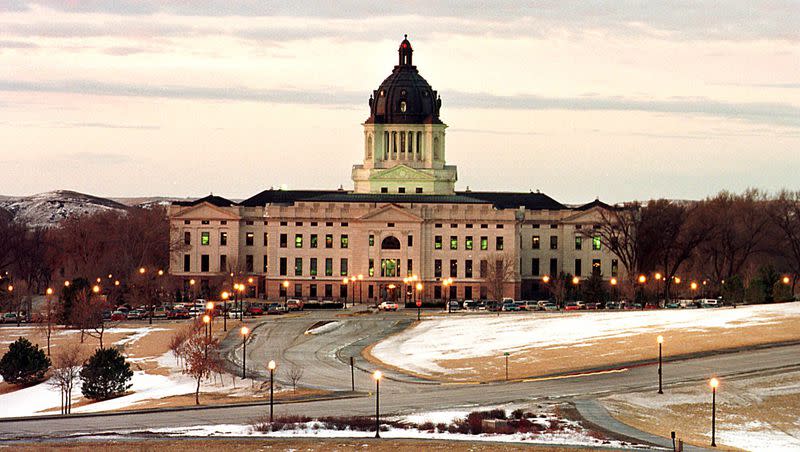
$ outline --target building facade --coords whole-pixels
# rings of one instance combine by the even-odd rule
[[[170,274],[183,280],[185,289],[208,293],[240,283],[246,285],[248,295],[268,298],[339,299],[373,302],[385,299],[400,300],[410,294],[428,301],[443,299],[484,299],[496,296],[487,278],[500,263],[510,270],[502,282],[502,294],[517,299],[538,299],[549,294],[547,279],[563,273],[585,278],[595,271],[607,279],[623,274],[615,256],[592,234],[601,218],[600,211],[609,207],[598,201],[569,208],[542,193],[456,191],[457,167],[446,164],[445,125],[440,119],[441,99],[412,64],[413,48],[405,38],[398,49],[398,64],[369,98],[370,115],[363,125],[364,139],[363,162],[352,167],[353,190],[266,190],[238,203],[214,195],[189,202],[174,202],[169,209],[172,241],[176,244],[171,256]],[[414,285],[404,284],[404,278],[416,276]],[[418,296],[413,290],[417,282],[423,285]]]

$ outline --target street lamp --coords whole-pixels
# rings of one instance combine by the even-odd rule
[[[662,335],[657,336],[657,340],[659,351],[659,356],[658,375],[659,383],[658,394],[663,394],[662,385],[662,347],[664,339]]]
[[[243,313],[244,315],[243,306],[243,292],[245,288],[245,284],[239,284],[238,289],[239,312],[239,320],[243,322]]]
[[[362,274],[357,275],[357,276],[359,291],[359,304],[362,304],[362,295],[363,289],[362,291],[363,285],[363,274]]]
[[[223,291],[221,294],[221,298],[223,301],[223,317],[224,331],[227,331],[227,327],[228,307],[228,302],[230,295],[227,291]]]
[[[346,277],[342,279],[342,283],[345,287],[348,285],[349,281],[350,280]],[[345,292],[344,303],[344,309],[348,308],[347,307],[347,292]]]
[[[614,300],[615,302],[617,298],[617,290],[618,280],[615,276],[610,279],[610,283],[612,287],[612,296]]]
[[[549,275],[545,275],[542,277],[542,281],[546,284],[549,283],[550,279]]]
[[[715,424],[716,402],[716,390],[719,384],[718,378],[710,378],[709,384],[712,389],[712,437],[711,446],[716,448],[715,437]]]
[[[404,305],[406,305],[408,301],[408,287],[407,287],[410,282],[411,281],[409,277],[405,277],[407,278],[403,278],[403,297]]]
[[[638,280],[639,283],[641,284],[645,284],[647,280],[646,276],[642,274],[643,275],[639,275]]]
[[[450,313],[451,312],[449,299],[449,288],[452,283],[452,279],[450,278],[446,278],[442,283],[446,294],[445,301],[446,299],[448,313]]]
[[[210,338],[211,334],[210,327],[211,317],[207,314],[205,314],[202,319],[203,322],[205,326],[205,333],[207,338]]]
[[[351,306],[354,306],[355,302],[355,283],[357,279],[355,275],[354,275],[350,277],[351,289],[350,293],[351,297]]]
[[[789,276],[784,276],[782,279],[783,284],[787,285],[790,284],[790,280]]]
[[[70,281],[69,280],[65,280],[64,282],[64,286],[67,287],[71,286],[70,285]]]
[[[421,312],[422,298],[420,294],[423,288],[423,284],[421,283],[416,283],[415,288],[416,288],[416,292],[415,299],[418,309],[418,321],[420,320]],[[419,299],[416,298],[419,297]]]
[[[380,406],[379,401],[380,395],[379,391],[380,385],[380,381],[382,377],[382,373],[380,370],[376,370],[373,374],[373,378],[375,379],[376,383],[376,433],[375,437],[380,438],[379,432],[380,430]]]
[[[288,280],[284,280],[282,284],[282,285],[284,289],[284,309],[286,309],[287,304],[288,290],[289,284]]]
[[[276,368],[276,364],[274,360],[270,360],[268,364],[268,368],[270,372],[270,411],[269,418],[271,424],[273,421],[273,403],[274,381],[274,372]]]
[[[509,377],[509,359],[510,353],[508,352],[504,352],[505,364],[505,380],[508,381]]]
[[[240,331],[243,339],[242,346],[243,344],[242,363],[242,379],[246,379],[246,347],[247,337],[249,333],[249,330],[247,326],[242,326]]]
[[[98,285],[94,285],[92,289],[93,293],[98,294],[100,291],[100,287]]]

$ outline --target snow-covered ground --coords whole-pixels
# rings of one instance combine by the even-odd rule
[[[758,325],[766,325],[789,318],[800,318],[800,302],[768,305],[758,305],[732,308],[596,312],[493,316],[487,315],[441,316],[428,319],[375,345],[371,354],[387,364],[424,374],[453,372],[438,365],[439,361],[446,360],[494,356],[501,352],[512,352],[534,348],[554,348],[587,346],[596,341],[645,334],[667,334],[672,331],[689,332],[736,328]]]
[[[128,362],[156,361],[159,368],[166,370],[169,375],[148,374],[144,371],[134,371],[128,395],[79,407],[75,405],[82,401],[80,380],[76,381],[73,391],[73,413],[106,411],[133,408],[144,401],[194,393],[196,383],[194,379],[181,373],[181,369],[172,354],[169,352],[157,357],[148,357],[130,358]],[[59,414],[60,396],[59,390],[50,386],[47,381],[39,384],[0,395],[0,417],[16,417],[46,414]],[[251,395],[254,391],[254,380],[241,380],[226,374],[222,380],[216,375],[201,385],[201,393],[217,392],[236,397]],[[115,341],[114,345],[130,345],[151,333],[164,330],[153,326],[139,328],[109,328],[105,333],[120,334],[128,334],[125,338]],[[66,330],[62,333],[72,333]]]
[[[342,322],[336,321],[331,321],[316,327],[308,329],[304,334],[311,335],[317,335],[326,333],[334,330],[342,326]]]

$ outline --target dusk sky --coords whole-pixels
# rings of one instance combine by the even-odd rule
[[[406,32],[414,48],[414,63],[442,98],[442,120],[447,123],[447,160],[459,168],[458,190],[540,190],[565,203],[587,202],[597,197],[610,202],[658,197],[699,199],[722,190],[800,188],[800,1],[583,1],[499,2],[491,8],[478,1],[326,2],[250,0],[155,1],[0,0],[0,195],[27,195],[61,188],[104,196],[203,196],[209,193],[244,199],[268,187],[350,189],[350,167],[362,160],[363,132],[360,124],[369,116],[368,98],[397,62],[397,47]]]

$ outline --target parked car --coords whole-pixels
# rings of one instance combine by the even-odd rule
[[[570,302],[565,305],[565,311],[570,311],[579,310],[580,308],[580,306],[575,302]]]
[[[462,307],[461,303],[455,300],[451,300],[449,303],[449,308],[447,308],[451,311],[459,311],[463,308]]]
[[[585,309],[590,310],[596,310],[600,308],[600,303],[592,302],[588,303],[587,304],[586,302]]]
[[[521,307],[512,301],[507,301],[502,304],[502,311],[521,311]]]
[[[265,313],[264,312],[263,308],[257,305],[251,305],[246,308],[245,314],[248,315],[254,316],[258,315],[262,315]]]
[[[166,318],[167,316],[168,311],[165,307],[161,306],[163,307],[156,307],[153,311],[153,317],[156,318]]]
[[[112,312],[109,310],[104,310],[103,313],[103,320],[106,321],[111,320],[111,318]]]
[[[644,307],[644,309],[658,309],[661,307],[656,303],[646,303]]]
[[[502,311],[502,309],[503,305],[500,303],[496,301],[487,301],[486,304],[487,310],[491,311],[492,312]]]
[[[527,301],[525,302],[526,308],[526,310],[531,311],[541,310],[540,309],[540,307],[537,301]]]
[[[302,311],[304,307],[304,303],[302,301],[295,299],[289,299],[287,302],[287,307],[288,311]]]
[[[270,303],[267,309],[267,314],[270,315],[280,315],[285,313],[285,310],[283,306],[279,303]]]
[[[543,310],[546,311],[558,311],[559,309],[557,304],[550,302],[546,302],[542,307]]]
[[[670,302],[665,304],[665,308],[670,309],[675,309],[680,308],[680,304],[674,301],[672,301]]]
[[[607,302],[605,306],[605,309],[612,310],[619,310],[621,307],[619,302],[611,301],[609,302]]]
[[[398,304],[394,302],[384,301],[378,305],[378,310],[387,311],[397,311],[398,309]]]
[[[195,317],[197,316],[205,313],[205,309],[203,308],[199,308],[195,306],[192,306],[188,311],[188,312],[191,317]]]
[[[127,313],[127,320],[141,319],[144,318],[144,311],[136,309],[132,310]]]
[[[2,319],[2,323],[17,323],[17,313],[11,312],[3,314]]]
[[[191,316],[188,310],[181,308],[175,308],[167,313],[167,317],[171,319],[187,319],[191,317]]]
[[[237,308],[234,308],[229,310],[227,314],[228,318],[235,319],[240,318],[241,316],[241,310]]]
[[[583,301],[575,301],[575,302],[581,310],[586,309],[585,305],[587,304]]]
[[[468,310],[477,310],[478,308],[478,302],[473,300],[465,300],[463,303],[463,309]]]
[[[127,319],[127,315],[122,311],[116,310],[118,311],[114,311],[111,315],[111,321],[123,321]]]
[[[545,305],[553,303],[548,300],[540,300],[536,302],[537,304],[537,308],[540,310],[545,310]]]
[[[527,311],[527,303],[524,301],[514,301],[514,304],[522,311]]]
[[[515,300],[513,298],[507,297],[505,297],[501,299],[501,303],[503,304],[510,303],[514,303]]]

